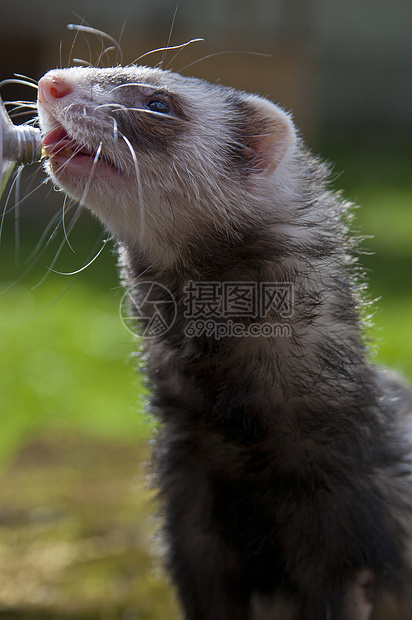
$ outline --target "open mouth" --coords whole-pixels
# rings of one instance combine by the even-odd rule
[[[60,126],[46,133],[43,139],[43,146],[55,173],[63,172],[66,170],[72,172],[90,173],[93,165],[95,171],[115,173],[117,176],[120,172],[110,163],[101,156],[100,148],[96,151],[81,145],[68,135],[64,127]]]

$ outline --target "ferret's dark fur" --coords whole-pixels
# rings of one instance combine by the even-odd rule
[[[152,281],[165,286],[178,304],[176,319],[168,332],[146,341],[148,367],[153,391],[152,406],[163,424],[157,453],[158,478],[168,544],[168,566],[187,620],[366,620],[370,617],[408,620],[412,615],[407,606],[411,559],[411,392],[394,376],[370,364],[363,333],[359,288],[353,265],[353,247],[345,221],[346,204],[328,188],[328,169],[305,149],[288,115],[267,100],[157,69],[132,67],[105,69],[72,69],[49,72],[39,83],[39,115],[50,159],[47,169],[58,185],[96,213],[120,241],[124,280],[136,302],[141,303]],[[293,286],[293,311],[288,320],[290,337],[225,337],[185,335],[188,323],[185,288],[190,283],[287,283]],[[286,323],[275,308],[264,318],[238,318],[245,328],[252,322]],[[150,290],[164,302],[161,286]]]

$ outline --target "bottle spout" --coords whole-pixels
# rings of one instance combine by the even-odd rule
[[[39,129],[26,125],[14,126],[0,97],[0,198],[5,188],[8,180],[13,170],[16,166],[29,164],[40,161],[43,155],[43,150],[41,134]]]

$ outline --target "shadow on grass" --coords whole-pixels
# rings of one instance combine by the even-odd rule
[[[157,568],[159,561],[154,535],[156,528],[152,515],[154,511],[154,493],[148,488],[146,470],[142,464],[147,458],[147,448],[129,443],[119,443],[50,433],[26,445],[17,455],[0,478],[0,618],[32,619],[133,620],[154,620],[175,617],[172,596]]]
[[[30,611],[22,609],[21,610],[7,611],[0,611],[0,618],[3,620],[76,620],[100,620],[101,616],[95,615],[73,614],[57,614],[46,610]],[[133,616],[137,619],[137,615]],[[133,618],[130,615],[130,620]]]

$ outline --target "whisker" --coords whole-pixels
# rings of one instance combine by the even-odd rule
[[[19,84],[23,85],[28,86],[37,90],[38,88],[37,84],[29,81],[27,80],[18,79],[14,78],[9,78],[2,80],[0,83],[0,88],[8,84]]]
[[[120,47],[122,37],[123,37],[124,32],[126,25],[126,18],[123,22],[123,24],[119,34],[118,42]],[[118,52],[116,52],[116,64],[122,64],[118,55]]]
[[[100,255],[104,249],[106,245],[110,239],[108,237],[107,239],[103,239],[103,243],[101,247],[91,260],[87,263],[77,270],[70,272],[62,272],[55,270],[50,267],[48,269],[52,272],[59,275],[66,276],[72,276],[76,275],[80,273],[86,269],[92,264],[93,264]]]
[[[151,115],[164,120],[175,122],[181,122],[185,119],[178,119],[173,116],[168,116],[163,113],[154,111],[144,108],[136,108],[128,106],[123,105],[118,103],[107,103],[105,104],[101,104],[95,108],[95,110],[103,108],[111,108],[115,111],[118,110],[126,112],[136,112]]]
[[[87,195],[89,191],[92,179],[97,167],[102,149],[103,144],[104,143],[100,142],[95,154],[93,162],[91,168],[87,183],[86,184],[81,197],[79,201],[80,204],[82,204]]]
[[[68,243],[69,247],[74,250],[68,240],[69,235],[73,229],[79,218],[82,210],[82,203],[89,190],[91,179],[95,171],[102,148],[102,144],[101,142],[97,150],[89,177],[89,180],[83,192],[75,213],[68,227],[64,226],[65,233],[64,238],[57,251],[48,271],[34,287],[35,289],[43,283],[49,274],[57,260],[66,242]],[[83,147],[79,145],[79,148],[75,150],[71,156],[60,168],[64,168],[70,159],[76,155]],[[54,230],[49,240],[51,239],[55,232]]]
[[[196,38],[188,41],[182,44],[174,46],[158,48],[145,53],[142,55],[138,57],[127,66],[129,66],[133,65],[140,61],[143,58],[149,55],[154,53],[177,49],[184,48],[191,44],[192,43],[204,41],[204,39],[202,38]]]
[[[58,212],[57,216],[57,220],[58,220],[54,228],[50,234],[45,244],[45,247],[48,247],[54,240],[61,226],[62,222],[62,214]],[[48,234],[50,228],[46,228]],[[54,217],[52,221],[54,225]]]
[[[41,183],[27,194],[20,200],[9,209],[6,211],[9,212],[14,208],[19,205],[23,203],[24,200],[26,200],[37,191],[39,187],[48,183],[49,180],[46,177]]]
[[[32,114],[32,112],[31,110],[27,110],[25,111],[19,112],[11,111],[9,115],[13,120],[18,118],[27,116],[28,114]],[[15,109],[19,109],[24,106],[19,106],[19,107]],[[33,123],[34,121],[36,119],[33,119]]]
[[[5,295],[16,286],[30,273],[37,263],[40,258],[46,250],[45,246],[42,251],[38,254],[36,259],[32,261],[24,272],[17,278],[12,281],[5,289],[1,291],[0,296],[1,297]]]
[[[4,206],[1,214],[0,221],[0,244],[1,246],[2,233],[4,225],[5,218],[8,213],[12,211],[13,207],[12,206],[9,210],[8,206],[9,200],[14,186],[15,180],[14,178],[11,186],[8,192],[4,202]]]
[[[108,93],[109,94],[120,88],[124,88],[132,86],[150,88],[157,90],[158,86],[153,85],[149,83],[141,82],[125,82],[127,83],[120,84],[112,88]]]
[[[69,111],[74,107],[76,107],[76,105],[75,103],[71,103],[71,104],[65,106],[64,110],[67,112],[71,112]],[[59,127],[59,123],[57,121],[55,127],[55,128]]]
[[[20,78],[26,81],[28,81],[36,85],[37,85],[37,80],[35,80],[35,79],[25,75],[17,73],[14,73],[14,76],[18,78]]]
[[[16,107],[11,109],[17,109],[21,107],[29,107],[33,109],[37,109],[37,106],[35,102],[31,101],[27,101],[19,100],[21,101],[15,100],[11,101],[7,101],[3,102],[5,106],[10,106],[14,105]]]
[[[73,64],[82,65],[80,66],[88,67],[92,67],[94,66],[93,63],[79,58],[73,58]]]
[[[128,110],[127,106],[117,103],[107,103],[105,104],[101,104],[95,107],[95,110],[98,110],[104,108],[109,108],[115,110],[119,110],[126,111]]]
[[[122,138],[126,144],[131,154],[134,165],[136,175],[136,179],[138,194],[138,200],[140,219],[140,224],[141,224],[139,236],[140,236],[140,242],[142,242],[144,234],[145,224],[145,219],[144,204],[142,198],[141,188],[140,173],[139,165],[138,164],[136,154],[129,140],[123,133],[119,132]]]
[[[34,290],[43,284],[53,270],[53,267],[56,263],[63,249],[66,244],[66,237],[60,244],[55,254],[51,263],[43,277],[31,288]],[[68,234],[70,234],[81,215],[82,209],[81,205],[79,205],[76,210],[70,223],[68,230]]]
[[[61,213],[56,213],[51,219],[45,228],[40,238],[35,247],[25,262],[30,265],[35,259],[37,261],[36,255],[43,246],[43,250],[40,251],[40,255],[48,247],[51,242],[55,237],[60,227],[61,221]],[[50,231],[54,227],[48,239],[44,245],[44,243]]]
[[[86,25],[87,26],[91,27],[91,24],[86,20],[85,15],[81,15],[81,14],[74,10],[72,10],[73,15],[79,20],[81,21],[81,23]]]
[[[7,101],[3,104],[8,108],[8,114],[13,120],[17,118],[26,117],[29,115],[33,116],[33,112],[37,111],[37,105],[32,101]],[[26,125],[35,123],[37,119],[37,116],[33,118],[29,118],[25,122]]]
[[[39,119],[37,115],[35,117],[25,122],[25,125],[35,125],[37,127],[39,123]],[[43,160],[43,157],[42,158]]]
[[[36,317],[41,315],[45,312],[50,308],[63,297],[74,283],[76,279],[74,279],[68,283],[59,294],[55,295],[53,299],[49,303],[44,306],[37,312],[31,314],[25,319],[21,320],[18,324],[23,324],[28,321],[33,321]],[[9,287],[5,292],[11,289]]]
[[[85,42],[89,52],[89,56],[90,66],[93,66],[92,57],[92,50],[89,42],[87,38],[86,37]]]
[[[14,213],[14,230],[15,252],[15,264],[17,267],[19,263],[20,249],[20,200],[21,178],[21,174],[23,169],[22,165],[17,172],[14,189],[15,193],[15,203],[16,205]]]
[[[104,39],[106,39],[112,43],[118,51],[120,55],[120,64],[122,64],[123,58],[123,53],[121,48],[118,42],[114,38],[103,31],[88,26],[82,25],[72,24],[68,24],[67,27],[70,30],[75,30],[92,34],[102,37]]]
[[[169,48],[173,31],[176,17],[178,9],[178,5],[176,5],[172,20],[168,38],[165,49],[164,50],[160,61],[158,64],[158,66],[162,67],[166,56],[167,51]]]
[[[100,53],[97,63],[96,63],[98,67],[102,61],[103,57],[104,56],[117,49],[115,46],[111,46],[106,48]]]
[[[66,205],[68,198],[66,194],[63,202],[62,215],[62,226],[65,240],[66,240],[68,246],[73,253],[75,253],[75,251],[70,243],[66,227]]]
[[[87,142],[83,144],[78,144],[71,154],[69,158],[63,163],[58,167],[58,170],[63,170],[76,155],[84,148],[88,148]],[[90,174],[94,174],[100,155],[102,146],[101,142],[95,155]],[[88,188],[91,186],[89,181],[83,192],[81,200],[87,195]],[[55,155],[61,153],[66,147],[66,145],[62,145],[60,148],[55,151]]]
[[[11,207],[8,207],[9,201],[17,181],[17,177],[21,170],[22,166],[18,167],[11,173],[13,180],[11,184],[5,200],[5,203],[0,224],[0,238],[4,224],[4,219],[7,214],[11,213],[14,209],[20,205],[22,201],[15,201]]]
[[[31,272],[45,252],[51,241],[55,236],[60,225],[61,218],[61,214],[57,213],[52,218],[46,227],[40,239],[29,257],[25,262],[28,266],[21,275],[12,282],[0,293],[0,297],[5,295],[17,285]],[[43,243],[50,230],[54,225],[55,227],[48,240],[46,244]],[[57,220],[58,222],[56,226],[55,225]]]
[[[175,122],[186,122],[185,119],[179,118],[179,119],[173,116],[164,114],[164,113],[154,111],[149,109],[141,108],[135,108],[127,107],[126,110],[129,111],[133,111],[145,114],[154,116],[158,118],[162,118],[164,120]]]
[[[270,58],[272,54],[261,52],[242,50],[225,50],[223,51],[217,52],[206,55],[178,69],[178,71],[182,71],[202,61],[212,57],[221,55],[226,54],[248,54],[260,56]]]
[[[85,38],[84,41],[86,44],[87,48],[89,51],[89,57],[90,67],[93,67],[93,58],[92,49],[88,39]]]
[[[171,65],[178,55],[182,52],[184,48],[182,48],[178,50],[170,60],[167,65],[166,64],[165,70],[168,70]]]
[[[59,165],[59,169],[63,169],[71,159],[81,151],[81,149],[85,147],[85,145],[81,145],[79,144],[75,149],[66,162],[64,162],[60,167]],[[62,152],[67,147],[63,144],[60,148],[55,151],[55,154],[58,154]]]
[[[86,269],[97,260],[111,238],[102,239],[103,235],[106,234],[104,230],[102,230],[91,251],[88,255],[93,257],[84,265],[80,268],[72,272],[61,272],[53,268],[63,249],[66,242],[68,243],[70,248],[74,251],[71,245],[68,241],[68,235],[72,232],[80,217],[83,210],[81,204],[79,203],[71,220],[65,234],[65,239],[61,242],[53,259],[44,276],[32,289],[39,287],[47,278],[52,273],[65,276],[76,276]],[[47,243],[48,244],[53,235],[54,237],[62,221],[62,216],[59,216],[59,221]],[[43,241],[48,231],[44,231],[41,239],[38,245]],[[102,245],[96,253],[95,248],[102,240]],[[71,208],[74,204],[74,203],[68,206]],[[67,207],[64,204],[64,209]]]
[[[20,207],[26,199],[47,181],[47,179],[36,185],[36,187],[28,194],[21,198],[20,197],[20,186],[21,174],[23,170],[23,166],[20,166],[15,173],[13,181],[7,195],[0,220],[0,243],[4,226],[5,216],[14,210],[15,238],[15,261],[17,266],[19,262],[20,248]],[[8,208],[9,203],[13,190],[15,195],[14,204]],[[30,262],[37,252],[38,246],[36,246],[36,250],[30,256]],[[31,179],[33,179],[35,175],[31,175]],[[24,276],[27,271],[22,274]]]
[[[67,66],[70,66],[71,61],[71,57],[73,53],[75,44],[79,35],[79,30],[81,29],[77,29],[71,45],[71,46],[67,63]],[[83,23],[84,19],[77,15],[77,16]],[[70,30],[69,26],[68,27]]]

